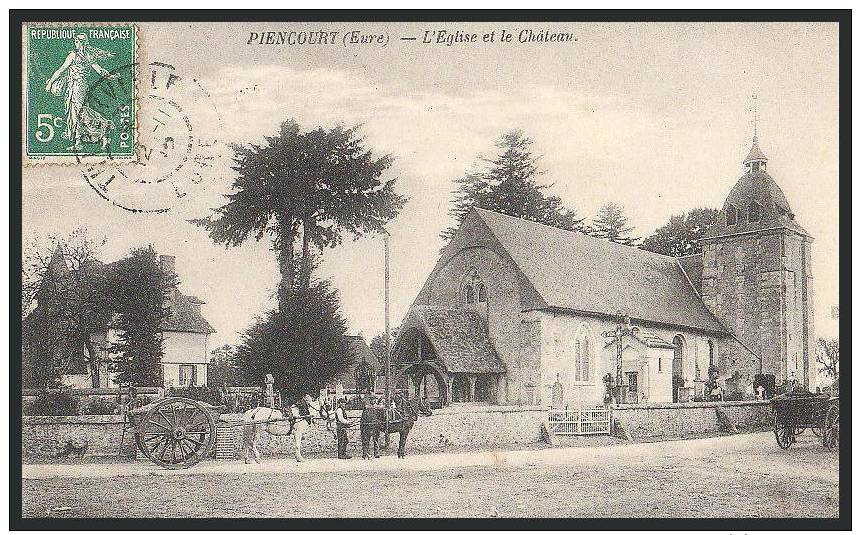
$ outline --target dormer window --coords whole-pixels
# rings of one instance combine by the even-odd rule
[[[727,226],[733,226],[737,224],[738,220],[738,212],[734,205],[729,204],[726,209],[726,222]]]
[[[760,222],[762,215],[762,206],[758,202],[754,201],[750,203],[748,213],[748,222]]]

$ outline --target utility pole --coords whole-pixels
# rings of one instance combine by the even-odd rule
[[[389,237],[388,233],[384,231],[384,250],[385,264],[384,301],[385,341],[386,345],[385,366],[385,401],[386,429],[384,445],[387,450],[389,446],[389,409],[391,401],[391,385],[390,381],[391,369],[391,351],[390,330],[389,307],[390,309],[389,290],[390,275],[389,264]]]

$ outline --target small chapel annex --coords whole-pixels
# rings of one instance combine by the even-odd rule
[[[812,238],[796,220],[783,192],[766,170],[767,161],[755,135],[741,176],[729,194],[719,216],[702,241],[702,254],[674,258],[485,210],[473,209],[465,218],[409,309],[392,350],[396,384],[446,405],[453,402],[476,401],[515,405],[550,405],[555,387],[568,407],[600,406],[604,399],[603,375],[616,373],[617,343],[601,334],[616,328],[619,312],[629,316],[634,331],[623,338],[623,374],[633,400],[644,403],[678,401],[680,388],[702,388],[712,364],[723,378],[772,374],[777,384],[793,381],[809,387],[814,373],[810,255]]]

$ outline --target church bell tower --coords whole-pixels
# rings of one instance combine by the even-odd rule
[[[798,223],[783,192],[767,171],[768,159],[759,147],[758,137],[754,134],[752,146],[743,163],[744,172],[728,195],[718,218],[702,240],[703,257],[702,297],[706,306],[732,334],[718,343],[716,362],[722,376],[729,376],[738,371],[744,374],[774,374],[777,385],[793,380],[810,389],[815,375],[811,258],[811,236]]]

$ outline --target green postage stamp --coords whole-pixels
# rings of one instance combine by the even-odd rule
[[[113,160],[134,160],[136,155],[136,98],[137,30],[134,24],[74,24],[70,25],[27,25],[24,29],[24,115],[24,163],[77,163]]]

